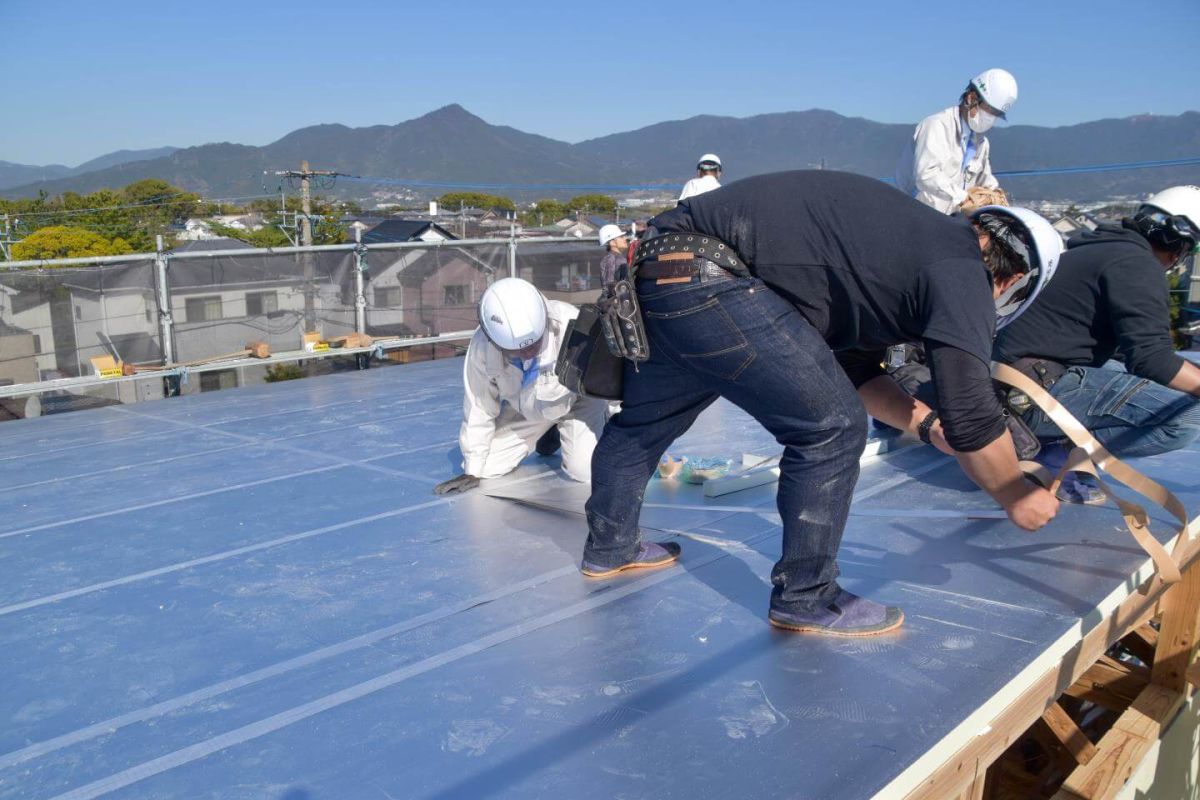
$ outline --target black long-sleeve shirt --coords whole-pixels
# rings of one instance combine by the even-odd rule
[[[995,308],[990,277],[982,259],[976,235],[967,220],[944,216],[881,182],[866,177],[831,171],[793,171],[749,178],[687,200],[650,222],[659,232],[692,231],[713,235],[734,247],[754,275],[793,304],[823,336],[857,387],[883,373],[880,363],[886,346],[922,340],[932,354],[942,422],[950,445],[961,451],[978,450],[1004,433],[1003,417],[990,380],[989,362],[995,325]]]
[[[1168,288],[1165,271],[1154,255],[1149,242],[1128,223],[1120,225],[1104,225],[1071,238],[1055,275],[1033,304],[997,336],[994,358],[1008,364],[1024,357],[1043,358],[1070,365],[1098,367],[1118,355],[1130,373],[1166,385],[1180,370],[1184,360],[1176,354],[1169,330]]]

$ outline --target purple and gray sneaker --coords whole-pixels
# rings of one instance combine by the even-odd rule
[[[791,631],[816,633],[834,636],[874,636],[894,630],[902,625],[904,618],[902,610],[897,607],[885,606],[840,589],[833,602],[823,608],[810,612],[788,612],[771,608],[768,620],[772,626]]]
[[[586,576],[594,578],[607,578],[626,570],[663,567],[671,564],[678,560],[681,553],[681,546],[674,542],[657,543],[651,542],[644,542],[639,545],[639,550],[632,560],[616,567],[607,567],[596,565],[584,560],[581,565],[581,572]]]

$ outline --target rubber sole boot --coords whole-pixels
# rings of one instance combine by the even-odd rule
[[[1097,485],[1093,481],[1091,476],[1085,473],[1068,472],[1064,477],[1055,496],[1061,501],[1074,504],[1097,505],[1104,505],[1108,498],[1106,493]]]
[[[659,568],[671,565],[679,559],[681,552],[681,546],[677,543],[672,542],[658,543],[649,542],[640,544],[638,552],[634,559],[622,565],[615,567],[605,567],[591,564],[585,560],[581,565],[581,571],[585,576],[593,578],[607,578],[624,571],[636,569],[650,569]]]
[[[811,612],[787,612],[772,608],[768,618],[771,625],[787,631],[846,637],[863,637],[880,635],[898,629],[903,624],[904,614],[898,607],[886,606],[841,590],[833,602],[824,608]]]
[[[545,457],[550,456],[557,452],[561,447],[561,436],[556,425],[549,428],[538,440],[535,445],[535,449],[538,455]]]

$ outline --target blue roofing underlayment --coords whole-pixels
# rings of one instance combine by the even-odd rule
[[[858,640],[787,634],[767,626],[768,573],[780,547],[773,484],[706,501],[698,486],[652,483],[644,523],[684,542],[682,566],[600,582],[576,572],[586,528],[582,516],[529,508],[476,491],[461,497],[436,498],[433,485],[457,472],[462,362],[451,360],[351,373],[5,423],[0,436],[0,798],[647,798],[861,798],[898,792],[896,780],[1146,563],[1113,508],[1065,507],[1049,528],[1027,535],[1004,521],[938,517],[939,512],[995,509],[950,460],[923,446],[901,450],[865,465],[841,556],[846,588],[905,608],[908,622],[897,634]],[[671,451],[702,456],[777,452],[769,436],[739,410],[719,402]],[[1134,462],[1196,509],[1200,502],[1196,449]],[[548,459],[532,458],[489,490],[572,491]],[[1163,513],[1151,513],[1160,540],[1172,535]]]

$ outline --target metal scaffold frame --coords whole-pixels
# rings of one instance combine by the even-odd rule
[[[217,250],[194,250],[175,252],[165,248],[162,237],[157,237],[157,251],[116,256],[81,257],[0,262],[0,272],[38,272],[70,267],[125,265],[149,262],[154,266],[154,290],[164,363],[161,369],[114,377],[80,376],[0,386],[0,399],[22,397],[49,391],[80,389],[155,378],[185,378],[186,374],[346,356],[383,357],[384,352],[428,345],[451,344],[469,339],[474,330],[457,330],[430,336],[394,337],[376,337],[369,347],[345,347],[313,352],[302,350],[278,352],[264,358],[220,358],[207,363],[190,365],[177,364],[174,338],[175,324],[171,307],[171,264],[175,261],[327,253],[353,254],[354,295],[353,306],[354,330],[362,335],[367,332],[365,280],[370,253],[418,250],[437,250],[486,246],[504,248],[507,275],[518,276],[517,255],[521,246],[581,244],[579,237],[541,237],[521,240],[513,234],[505,237],[402,242],[362,243],[360,229],[355,229],[355,242],[342,244],[262,248],[251,247]]]

